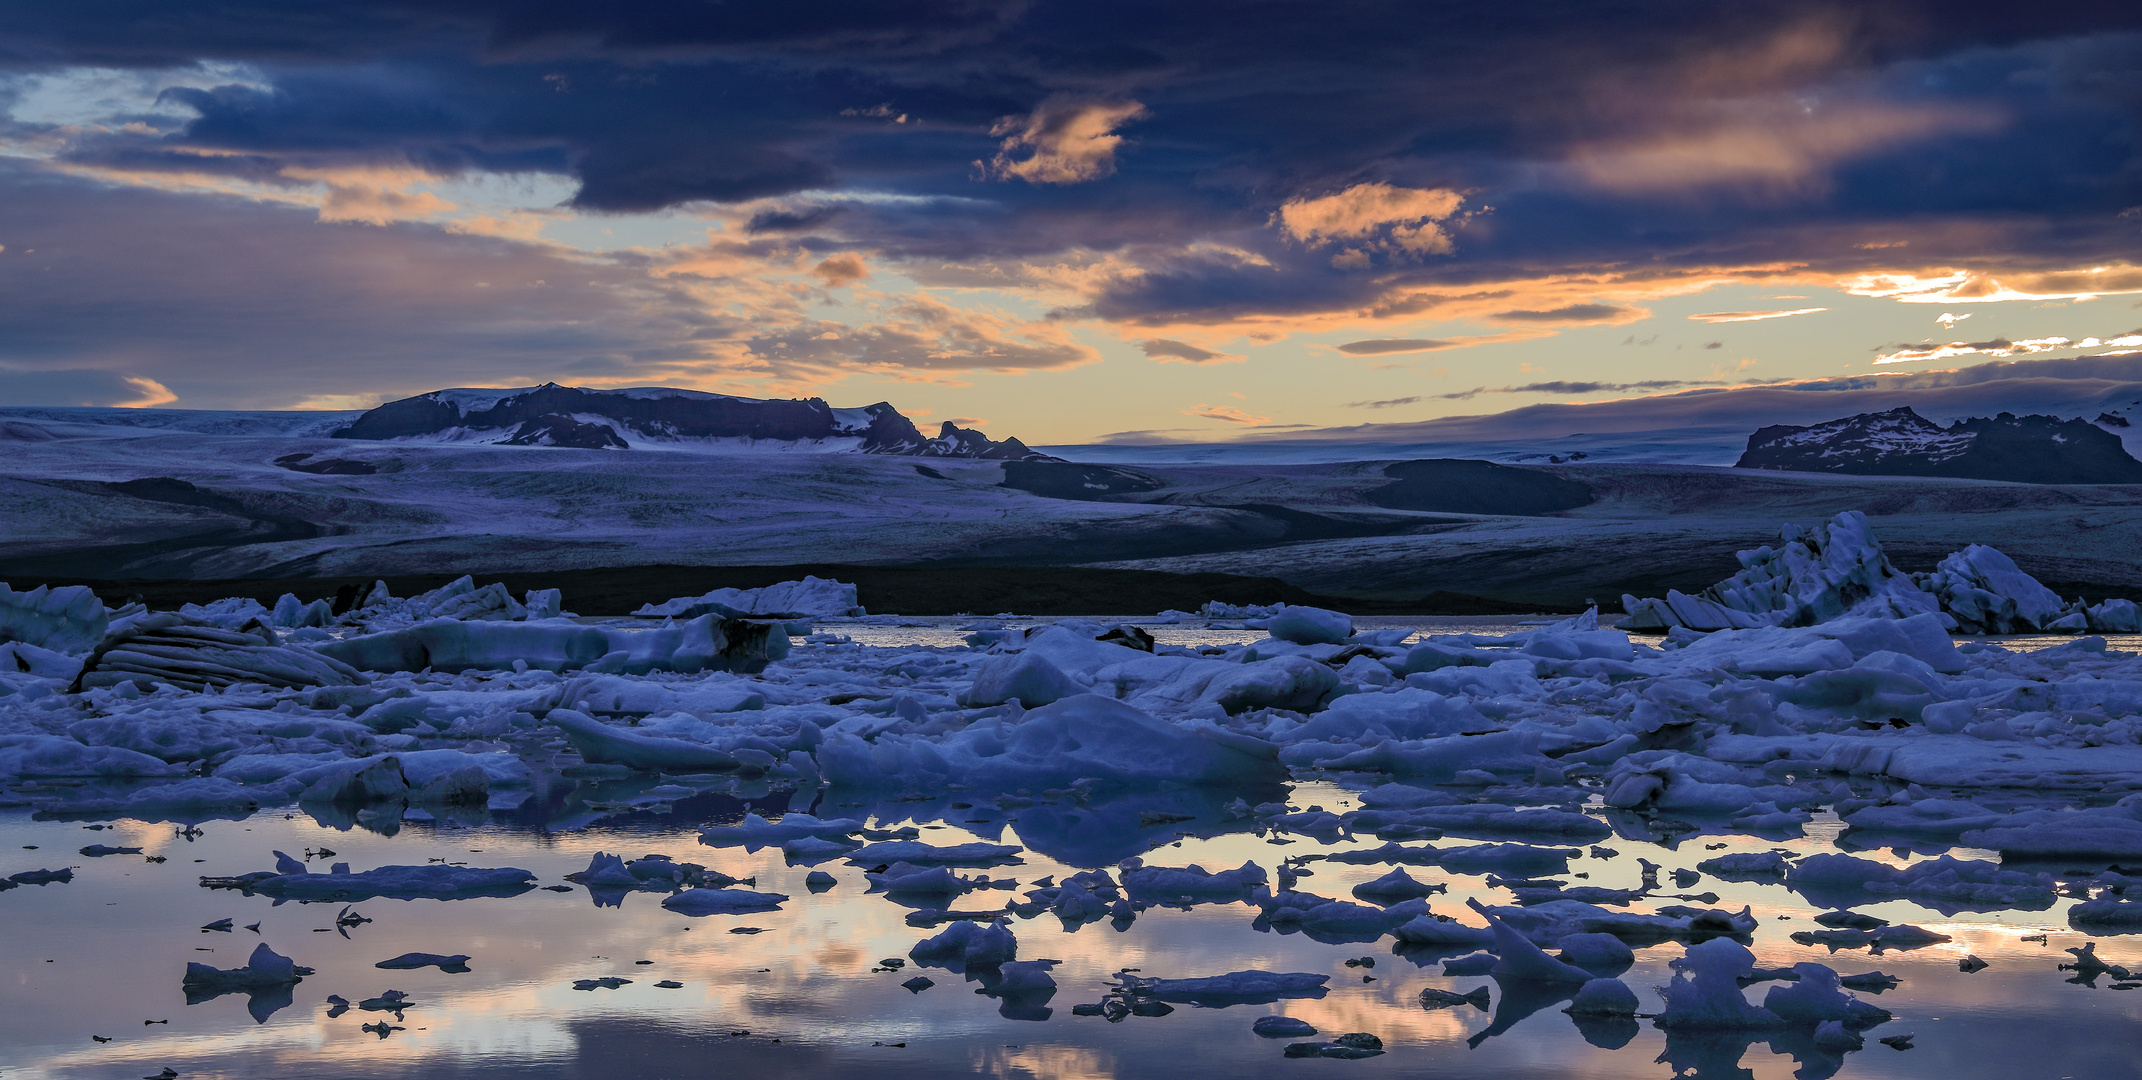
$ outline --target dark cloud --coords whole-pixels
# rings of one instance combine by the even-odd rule
[[[1240,360],[1242,357],[1201,348],[1184,342],[1165,338],[1144,340],[1138,343],[1145,355],[1152,358],[1180,360],[1194,364],[1219,361]]]
[[[1401,398],[1353,402],[1346,403],[1344,407],[1351,408],[1383,409],[1416,404],[1424,399],[1419,396],[1410,396]]]
[[[1498,413],[1398,423],[1364,424],[1305,433],[1305,437],[1400,443],[1481,440],[1534,440],[1578,434],[1717,431],[1744,434],[1767,424],[1810,424],[1908,405],[1936,422],[2008,411],[2086,417],[2142,398],[2142,352],[2122,355],[2030,361],[1992,361],[1954,370],[1715,387],[1597,402],[1536,404]]]
[[[446,379],[463,384],[524,385],[580,372],[586,377],[660,371],[702,359],[697,342],[737,332],[682,292],[629,263],[568,260],[544,249],[419,227],[320,224],[312,211],[138,189],[104,189],[0,167],[0,356],[0,401],[69,404],[87,395],[134,401],[151,395],[131,377],[168,387],[181,404],[274,408],[314,397],[399,395],[437,388]]]
[[[1477,387],[1470,390],[1434,395],[1438,400],[1468,400],[1484,394],[1538,393],[1571,395],[1605,393],[1623,393],[1705,386],[1725,385],[1721,380],[1646,380],[1633,382],[1549,381],[1497,388]]]
[[[1338,351],[1351,355],[1378,355],[1442,350],[1461,347],[1469,343],[1464,339],[1372,339],[1345,343],[1337,346]]]
[[[1100,359],[1093,349],[1077,344],[1053,324],[1022,325],[997,317],[960,310],[925,298],[914,298],[895,305],[884,321],[858,326],[814,321],[753,334],[745,340],[753,355],[784,376],[831,373],[854,367],[888,371],[967,370],[1023,371],[1061,369],[1093,362]]]
[[[1621,321],[1641,314],[1641,310],[1612,304],[1586,303],[1541,310],[1509,310],[1494,313],[1491,317],[1503,321],[1551,323],[1588,323]]]
[[[22,369],[0,362],[0,402],[23,405],[68,406],[146,406],[170,403],[176,397],[154,380],[120,371],[92,368]]]
[[[196,114],[166,126],[66,136],[71,165],[138,172],[209,171],[271,185],[290,167],[410,166],[442,173],[552,174],[577,183],[572,205],[604,214],[792,196],[811,203],[757,214],[748,230],[904,263],[921,282],[1019,277],[1019,262],[1106,253],[1132,268],[1065,314],[1148,326],[1323,314],[1391,315],[1418,301],[1410,293],[1543,280],[1710,281],[1720,268],[1792,266],[1842,274],[1880,265],[2078,267],[2131,256],[2132,233],[2106,226],[2142,198],[2135,175],[2142,5],[1877,0],[1849,5],[1671,0],[1638,6],[1573,3],[1148,4],[1122,0],[836,0],[828,3],[527,0],[244,0],[174,5],[162,0],[0,0],[0,73],[91,65],[160,70],[207,60],[252,64],[264,85],[172,89],[165,101]],[[1270,224],[1282,205],[1370,184],[1463,193],[1464,209],[1440,225],[1449,243],[1375,252],[1291,239]],[[1101,163],[1050,171],[1052,183],[989,182],[1008,136],[1051,129],[1054,102],[1110,102],[1139,109]],[[1617,321],[1636,309],[1563,295],[1514,299],[1487,317],[1532,324]]]
[[[845,207],[836,204],[808,206],[792,210],[772,209],[759,212],[748,221],[746,231],[753,234],[806,232],[831,222],[845,211]]]

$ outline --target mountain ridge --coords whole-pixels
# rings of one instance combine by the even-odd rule
[[[847,449],[871,454],[1010,460],[1047,459],[1015,438],[995,441],[976,431],[945,422],[936,437],[927,437],[889,402],[836,410],[821,399],[754,399],[671,388],[594,389],[546,383],[538,387],[503,389],[445,388],[379,405],[329,433],[331,438],[370,441],[438,441],[625,451],[640,446],[682,446],[719,440],[824,444],[834,440],[855,440]]]
[[[2126,451],[2119,437],[2080,417],[2068,420],[2043,414],[1967,417],[1944,427],[1922,417],[1909,405],[1878,412],[1862,413],[1808,426],[1770,425],[1753,432],[1735,468],[1873,475],[1905,475],[2047,484],[2142,484],[2142,464]]]

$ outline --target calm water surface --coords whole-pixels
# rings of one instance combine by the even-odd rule
[[[1337,944],[1256,929],[1246,904],[1148,909],[1124,929],[1105,921],[1069,928],[1051,914],[1014,922],[1021,959],[1057,958],[1053,998],[1007,1006],[944,969],[871,970],[938,930],[906,925],[907,907],[866,891],[860,868],[827,861],[839,884],[816,895],[778,852],[699,845],[700,827],[793,809],[915,827],[933,844],[981,840],[1027,845],[1023,864],[985,872],[1029,883],[1143,853],[1150,864],[1218,868],[1380,843],[1255,835],[1200,793],[1161,793],[1113,806],[1044,803],[1005,814],[986,804],[817,801],[739,782],[550,777],[520,808],[471,811],[467,820],[321,821],[294,807],[185,830],[173,823],[37,821],[24,811],[0,811],[0,873],[72,865],[75,881],[0,893],[0,1078],[211,1077],[616,1077],[783,1076],[1236,1077],[1277,1073],[1332,1076],[2098,1078],[2142,1075],[2142,994],[2068,982],[2063,949],[2092,940],[2066,928],[2066,898],[2048,910],[1947,916],[1902,900],[1857,909],[1953,935],[1953,943],[1879,956],[1798,946],[1786,937],[1822,909],[1780,886],[1702,881],[1689,888],[1763,919],[1751,946],[1765,967],[1817,960],[1848,974],[1881,970],[1903,985],[1872,999],[1898,1018],[1869,1032],[1866,1049],[1838,1058],[1767,1036],[1668,1037],[1649,1024],[1579,1030],[1557,1000],[1441,972],[1441,957],[1396,955],[1390,942]],[[792,897],[777,913],[689,918],[659,908],[660,892],[601,907],[586,889],[456,901],[374,899],[353,906],[369,922],[336,930],[341,905],[288,903],[199,887],[198,877],[271,869],[276,848],[296,855],[326,847],[355,868],[437,861],[527,868],[549,887],[602,851],[692,860]],[[1071,1006],[1100,1000],[1124,968],[1149,976],[1195,977],[1251,968],[1331,974],[1325,997],[1109,1020],[1072,1015]],[[1668,843],[1617,837],[1572,864],[1571,884],[1636,887],[1643,858],[1672,871],[1728,851],[1831,851],[1838,825],[1818,818],[1799,838],[1699,835]],[[260,941],[312,968],[284,1008],[236,994],[188,1005],[179,980],[189,960],[235,968]],[[1283,1060],[1285,1042],[1252,1035],[1251,1021],[1273,1011],[1303,1018],[1328,1038],[1356,1030],[1380,1036],[1388,1054],[1358,1061]],[[871,645],[952,645],[966,619],[918,626],[825,626]],[[1624,980],[1652,1012],[1680,944],[1642,948]],[[1389,868],[1314,862],[1296,888],[1338,898]],[[1481,878],[1424,866],[1409,873],[1450,887],[1433,908],[1463,915],[1465,898],[1509,902]],[[374,963],[410,951],[471,954],[469,973],[377,970]],[[1488,986],[1494,1010],[1421,1008],[1425,986],[1466,992]],[[355,1002],[394,989],[410,995],[406,1011],[328,1014],[330,993]],[[1295,785],[1289,802],[1344,811],[1356,793],[1322,781]],[[1199,645],[1258,633],[1154,625],[1160,640]],[[2142,967],[2142,937],[2098,938],[2108,961]],[[89,843],[136,846],[167,861],[76,855]],[[1137,810],[1159,806],[1194,816],[1188,823],[1140,827]],[[1515,621],[1450,622],[1434,632],[1508,632]],[[993,908],[1015,894],[988,890],[960,900],[962,909]],[[619,989],[573,990],[574,979],[629,978]],[[1898,1052],[1873,1040],[1909,1032],[1915,1048]],[[920,971],[936,984],[917,994],[899,985]],[[1867,854],[1900,864],[1925,855],[1881,850]],[[1965,974],[1957,961],[1973,953],[1991,966]],[[228,917],[232,933],[198,929]]]

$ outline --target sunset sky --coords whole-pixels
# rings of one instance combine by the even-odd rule
[[[838,406],[890,400],[928,427],[949,419],[1040,444],[1131,438],[1217,439],[1749,383],[2110,352],[2142,345],[2142,3],[1055,3],[1009,0],[654,2],[0,0],[0,404],[350,409],[445,386],[679,386],[756,396],[822,396]]]

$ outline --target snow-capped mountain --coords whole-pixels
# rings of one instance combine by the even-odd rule
[[[2128,453],[2118,436],[2084,419],[2063,420],[2047,415],[1971,417],[1943,428],[1905,406],[1881,412],[1865,413],[1809,426],[1771,425],[1754,432],[1736,468],[1877,475],[1913,475],[2050,484],[2142,483],[2142,463]]]
[[[754,449],[840,451],[916,456],[1014,460],[1045,457],[1014,438],[996,442],[974,430],[945,423],[936,438],[927,438],[888,402],[857,408],[832,408],[820,399],[752,399],[670,388],[594,389],[549,385],[516,389],[446,389],[383,404],[332,432],[333,438],[381,441],[474,443],[590,449]]]

